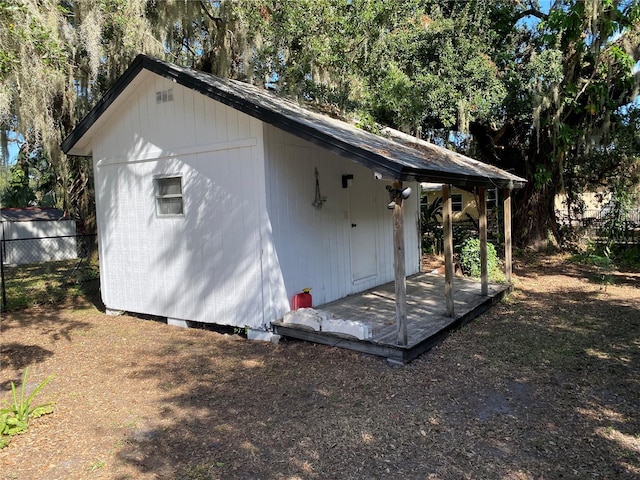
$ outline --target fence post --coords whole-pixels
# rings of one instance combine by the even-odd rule
[[[5,241],[3,236],[0,240],[0,277],[2,300],[2,309],[6,311],[7,305],[6,291],[5,284],[4,260]]]

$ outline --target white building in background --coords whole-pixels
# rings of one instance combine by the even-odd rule
[[[19,265],[73,259],[77,258],[76,221],[65,217],[61,210],[53,208],[27,207],[23,208],[6,208],[0,209],[2,246],[3,246],[2,256],[4,264]]]

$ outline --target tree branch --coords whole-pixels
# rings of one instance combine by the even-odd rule
[[[223,23],[223,19],[219,17],[215,17],[208,9],[203,0],[200,0],[200,4],[203,11],[208,18],[209,18],[218,26]]]
[[[532,8],[529,8],[529,9],[521,12],[515,16],[514,21],[515,19],[514,24],[518,22],[520,20],[526,17],[531,16],[535,17],[541,20],[547,20],[549,15]]]
[[[634,62],[640,61],[640,22],[636,22],[632,28],[623,32],[616,41],[611,44],[616,45],[623,49],[624,52],[632,56]]]

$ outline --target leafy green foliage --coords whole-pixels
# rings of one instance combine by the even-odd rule
[[[146,0],[106,0],[99,2],[15,2],[0,0],[0,61],[0,129],[13,129],[24,135],[28,157],[42,151],[54,188],[49,198],[83,220],[92,208],[88,162],[60,155],[59,142],[119,76],[138,52],[148,53],[188,67],[264,85],[303,101],[323,104],[328,112],[354,113],[365,127],[373,131],[377,122],[460,149],[477,158],[518,173],[531,181],[514,201],[514,236],[521,244],[547,240],[549,233],[561,237],[552,200],[563,188],[572,200],[590,184],[627,190],[638,181],[638,160],[638,144],[630,141],[633,122],[628,108],[640,82],[633,68],[640,59],[640,7],[636,0],[627,2],[567,0],[554,1],[548,12],[537,10],[539,2],[497,2],[493,0],[404,0],[400,2],[325,0],[163,2],[162,7]]]
[[[559,238],[553,199],[563,186],[573,198],[585,188],[584,175],[600,179],[613,169],[599,166],[638,165],[637,154],[624,154],[610,135],[623,119],[617,108],[629,102],[639,79],[633,77],[633,64],[640,59],[637,7],[605,1],[585,2],[568,0],[555,3],[547,14],[521,2],[495,2],[487,0],[439,2],[410,1],[397,3],[323,0],[319,2],[282,2],[276,7],[264,3],[260,9],[243,6],[243,14],[254,22],[250,29],[261,40],[253,58],[254,73],[280,91],[304,99],[362,111],[378,122],[458,148],[466,148],[467,153],[525,176],[531,181],[515,203],[515,237],[528,245],[537,239],[546,244],[549,235]],[[473,136],[451,141],[452,131],[469,132]],[[636,177],[627,176],[631,185]]]
[[[11,437],[17,434],[25,433],[27,431],[30,419],[39,417],[53,412],[53,404],[52,402],[35,406],[32,405],[34,398],[54,377],[53,375],[48,377],[35,388],[31,394],[27,396],[25,391],[28,374],[28,368],[26,368],[22,379],[22,383],[18,391],[14,383],[11,383],[12,397],[12,402],[6,402],[5,408],[0,409],[0,448],[6,447],[9,443]]]
[[[572,255],[572,261],[581,264],[596,268],[592,280],[606,288],[606,286],[614,283],[614,277],[613,272],[618,269],[629,272],[640,272],[640,246],[636,245],[618,245],[614,244],[608,245],[589,242],[586,249],[583,251]]]
[[[91,2],[62,2],[58,0],[45,0],[38,2],[0,1],[0,91],[0,130],[17,132],[23,141],[21,155],[29,162],[37,162],[44,169],[31,171],[24,180],[35,181],[32,187],[38,203],[59,206],[82,220],[91,216],[92,205],[90,187],[91,169],[88,162],[65,157],[59,147],[61,141],[135,56],[141,51],[160,55],[164,50],[159,42],[150,35],[144,12],[148,2],[142,0]],[[0,135],[3,165],[7,163],[6,135]]]
[[[8,176],[8,181],[4,191],[0,193],[0,204],[4,207],[25,207],[30,205],[36,198],[35,194],[30,185],[28,173],[23,169],[21,165],[14,165],[9,169]]]
[[[89,465],[88,470],[91,472],[93,472],[99,469],[104,467],[106,464],[103,460],[97,459],[99,460],[96,460]]]
[[[607,285],[613,284],[613,272],[616,268],[613,249],[606,245],[599,245],[594,243],[590,243],[586,251],[572,257],[573,261],[596,268],[595,269],[595,276],[593,279],[596,283],[600,284],[602,288],[606,290]]]
[[[639,24],[636,17],[637,2],[620,2],[602,1],[586,2],[565,0],[554,5],[531,35],[533,49],[529,61],[524,57],[525,72],[529,73],[533,108],[531,122],[533,129],[529,144],[529,159],[522,158],[536,181],[525,190],[525,201],[519,203],[515,213],[517,222],[515,236],[536,237],[543,240],[549,230],[559,241],[561,236],[555,220],[553,198],[562,188],[572,204],[586,188],[617,187],[611,178],[625,178],[616,170],[634,165],[636,170],[640,165],[637,148],[630,156],[623,137],[618,133],[628,121],[624,114],[632,100],[639,80],[634,75],[634,65],[640,58]],[[637,175],[628,176],[625,187],[637,182]]]
[[[632,245],[628,246],[620,247],[616,252],[615,260],[616,264],[626,271],[640,272],[640,245]]]
[[[459,257],[461,268],[466,275],[478,278],[481,276],[480,247],[480,241],[476,238],[467,238],[461,246]],[[503,275],[499,267],[499,263],[497,253],[493,244],[488,242],[487,245],[487,268],[488,276],[491,280],[498,281],[503,281]]]
[[[56,180],[55,172],[50,163],[44,155],[42,149],[38,149],[28,154],[24,145],[18,156],[17,162],[9,167],[3,169],[4,182],[0,185],[0,201],[3,207],[24,207],[35,205],[46,207],[57,207]]]
[[[372,68],[369,72],[369,86],[372,91],[371,107],[382,120],[395,126],[415,132],[438,125],[466,132],[471,121],[494,118],[507,93],[505,83],[499,78],[497,65],[488,53],[493,49],[494,32],[489,28],[489,17],[480,9],[485,7],[490,11],[494,8],[482,1],[482,8],[470,2],[465,4],[460,2],[454,12],[447,12],[434,5],[414,12],[402,27],[398,26],[387,35],[379,53],[385,68]]]

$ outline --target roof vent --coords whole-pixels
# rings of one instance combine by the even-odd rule
[[[159,104],[173,101],[173,93],[172,89],[166,89],[168,90],[157,91],[156,94],[156,103]]]

